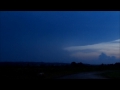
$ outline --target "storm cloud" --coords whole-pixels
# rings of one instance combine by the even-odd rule
[[[96,44],[91,45],[79,46],[73,46],[64,48],[64,50],[68,51],[69,53],[70,51],[70,56],[75,57],[81,59],[98,59],[100,54],[102,53],[106,53],[106,55],[110,56],[114,56],[118,59],[120,59],[120,39],[116,39],[118,40],[108,41],[110,42],[104,42]],[[84,52],[84,51],[88,51],[89,52]]]

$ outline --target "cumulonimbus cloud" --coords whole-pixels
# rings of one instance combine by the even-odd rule
[[[119,59],[120,59],[120,39],[115,40],[113,41],[100,43],[91,45],[79,46],[73,46],[64,48],[64,50],[69,51],[70,52],[70,56],[72,56],[78,58],[85,59],[89,59],[98,58],[98,56],[103,52],[107,54],[105,55],[114,56]],[[88,52],[83,52],[85,51],[90,51]]]

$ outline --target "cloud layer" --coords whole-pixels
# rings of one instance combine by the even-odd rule
[[[64,50],[69,51],[70,52],[70,56],[81,59],[87,59],[85,60],[90,59],[88,60],[93,59],[98,59],[100,54],[102,53],[106,53],[106,55],[110,56],[114,56],[118,59],[120,59],[120,39],[112,41],[108,42],[105,42],[91,45],[79,46],[73,46],[64,48]]]

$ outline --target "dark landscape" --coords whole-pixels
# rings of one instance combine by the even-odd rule
[[[120,11],[0,11],[0,80],[11,79],[68,79],[120,79]]]
[[[63,63],[48,63],[32,62],[1,62],[0,65],[0,78],[3,79],[55,79],[66,76],[74,74],[90,72],[99,72],[108,71],[106,75],[106,73],[99,74],[102,76],[110,79],[120,79],[120,63],[110,64],[93,65],[85,64],[81,63],[77,63],[73,62],[71,64]],[[112,73],[113,75],[110,74]]]

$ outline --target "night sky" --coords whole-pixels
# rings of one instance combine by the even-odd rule
[[[120,12],[118,11],[0,11],[0,61],[3,62],[18,62],[22,61],[27,62],[58,62],[69,63],[75,61],[75,62],[79,62],[91,64],[107,63],[111,63],[120,62]]]

